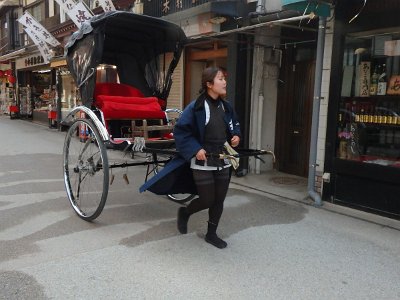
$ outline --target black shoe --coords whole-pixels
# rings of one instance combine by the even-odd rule
[[[220,249],[226,248],[227,247],[227,243],[223,240],[219,238],[216,234],[207,234],[205,237],[205,241]]]
[[[187,232],[187,224],[190,216],[187,212],[187,211],[186,207],[180,207],[178,210],[177,225],[178,231],[182,234],[186,234]]]

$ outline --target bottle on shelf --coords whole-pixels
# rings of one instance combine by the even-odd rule
[[[382,111],[381,116],[382,114],[382,119],[381,123],[383,124],[387,124],[388,122],[388,116],[389,112],[387,108],[388,108],[388,104],[385,102],[383,102],[381,110]]]
[[[378,84],[379,76],[379,65],[375,65],[374,70],[371,76],[370,87],[370,95],[377,95]]]
[[[359,122],[359,112],[358,114],[357,108],[356,101],[353,101],[351,107],[351,118],[350,122]]]
[[[372,103],[369,103],[368,108],[367,119],[367,123],[373,123],[374,110],[373,107]]]
[[[377,124],[378,122],[378,110],[376,109],[376,105],[374,105],[374,108],[373,119],[372,123]]]
[[[384,63],[382,66],[381,73],[379,76],[377,90],[377,95],[386,95],[387,81],[386,69],[386,65]]]
[[[362,103],[360,106],[360,115],[359,122],[366,122],[366,115],[365,111],[364,106]]]

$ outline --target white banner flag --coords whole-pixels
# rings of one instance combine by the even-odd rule
[[[90,19],[93,15],[92,13],[82,2],[76,3],[72,0],[55,0],[60,6],[67,14],[76,25],[79,29],[81,27],[82,23]]]
[[[112,0],[99,0],[99,3],[102,8],[103,8],[104,12],[113,11],[115,11],[116,10],[113,4]]]
[[[72,9],[67,12],[68,15],[77,26],[79,28],[81,27],[82,23],[83,23],[88,20],[93,16],[92,14],[86,7],[82,2],[77,3]]]
[[[49,63],[52,57],[50,50],[46,43],[46,42],[43,41],[36,32],[31,29],[27,27],[23,28],[35,44],[36,45],[37,45],[40,52],[43,58],[45,63]]]
[[[35,18],[26,11],[23,16],[21,16],[18,20],[19,23],[30,29],[38,35],[41,39],[49,44],[54,47],[55,47],[61,44],[48,32],[46,28],[41,25]]]
[[[77,3],[73,0],[55,0],[66,13],[68,13],[68,11],[72,9],[76,4]]]

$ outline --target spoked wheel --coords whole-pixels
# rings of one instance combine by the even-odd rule
[[[100,215],[104,207],[108,195],[109,179],[109,170],[108,159],[105,145],[96,127],[91,120],[85,119],[77,119],[71,126],[68,131],[65,139],[64,148],[64,181],[68,197],[71,204],[78,216],[87,221],[93,220]]]
[[[185,203],[193,199],[196,196],[193,194],[168,194],[167,197],[171,200],[178,203]],[[153,166],[152,166],[154,174],[157,174],[164,166],[165,165],[161,163],[157,163],[157,161],[156,154],[153,154],[152,157],[153,162]],[[163,160],[165,159],[160,159]]]

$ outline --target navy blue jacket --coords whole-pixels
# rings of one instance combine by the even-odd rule
[[[184,193],[197,194],[196,187],[194,183],[190,166],[190,161],[202,147],[204,139],[206,115],[205,108],[205,104],[206,94],[201,94],[198,99],[192,102],[186,107],[175,126],[173,132],[178,154],[156,175],[142,185],[139,190],[142,192],[148,190],[159,195]],[[225,121],[228,140],[235,135],[241,137],[240,126],[235,113],[230,103],[222,100],[225,112],[224,121]]]

